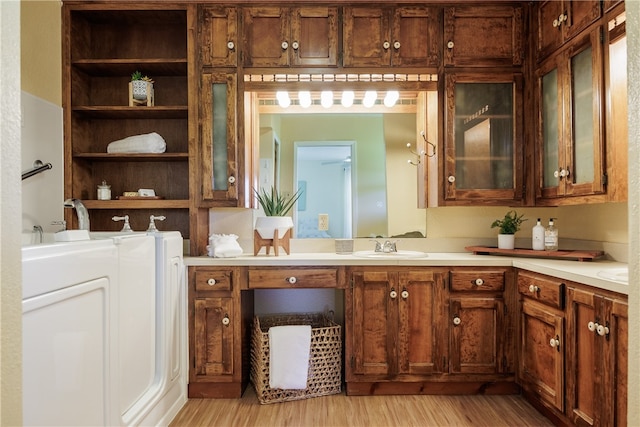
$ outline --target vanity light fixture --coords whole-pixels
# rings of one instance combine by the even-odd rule
[[[329,108],[334,105],[333,104],[333,92],[328,90],[326,90],[321,92],[321,105],[325,108]]]
[[[342,92],[342,94],[341,103],[343,107],[348,108],[352,106],[354,101],[355,96],[354,92],[350,90],[347,90]]]

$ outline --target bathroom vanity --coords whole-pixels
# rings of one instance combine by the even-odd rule
[[[185,258],[189,267],[190,397],[240,397],[249,381],[249,343],[257,290],[335,288],[337,321],[344,321],[344,369],[347,395],[393,394],[445,394],[518,393],[523,390],[528,399],[548,416],[577,423],[579,417],[603,421],[626,413],[626,386],[623,380],[626,369],[626,283],[601,278],[600,272],[625,266],[621,263],[605,261],[585,262],[485,256],[462,253],[430,253],[424,258],[387,259],[363,258],[350,255],[292,253],[288,256],[246,256],[230,259],[198,257]],[[587,383],[577,372],[614,372]],[[610,408],[600,410],[594,402],[603,398],[612,403]]]

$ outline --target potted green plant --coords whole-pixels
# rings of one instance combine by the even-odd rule
[[[150,78],[141,72],[137,70],[131,75],[132,95],[135,100],[142,101],[146,101],[149,95],[153,96],[153,85],[154,81]]]
[[[301,195],[303,191],[299,190],[291,195],[285,195],[278,191],[275,187],[271,187],[271,189],[267,190],[263,188],[259,190],[253,189],[258,201],[266,217],[257,217],[255,229],[263,239],[273,239],[275,230],[278,230],[278,237],[283,237],[286,232],[293,227],[293,222],[291,217],[287,215]]]
[[[491,224],[491,228],[499,228],[498,243],[498,249],[515,249],[515,233],[520,230],[521,224],[525,221],[524,214],[518,215],[514,209],[506,213],[503,219],[497,219]]]

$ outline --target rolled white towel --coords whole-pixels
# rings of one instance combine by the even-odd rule
[[[166,151],[166,143],[163,137],[155,132],[151,133],[131,136],[126,138],[109,143],[107,147],[107,153],[162,153]]]

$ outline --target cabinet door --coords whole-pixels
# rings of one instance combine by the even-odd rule
[[[202,201],[220,202],[225,206],[235,206],[238,201],[239,174],[237,160],[238,151],[236,133],[237,129],[236,114],[236,74],[212,73],[203,75],[201,83],[200,126],[202,166],[200,171],[201,191]]]
[[[348,67],[375,66],[388,66],[390,62],[391,52],[390,29],[390,12],[389,8],[371,7],[345,7],[343,14],[343,66]]]
[[[431,271],[408,271],[399,273],[397,301],[398,299],[398,324],[399,328],[397,352],[398,364],[398,374],[429,374],[443,369],[438,364],[440,351],[439,344],[443,342],[442,334],[445,329],[441,323],[443,318],[440,292],[443,287],[442,276]]]
[[[523,198],[522,102],[523,80],[520,74],[506,73],[478,74],[450,73],[445,76],[445,94],[446,98],[445,121],[446,127],[444,173],[442,194],[445,202],[459,201],[463,203],[487,204],[519,201]]]
[[[602,341],[605,347],[606,356],[602,370],[605,377],[604,384],[602,388],[603,396],[600,407],[604,412],[601,418],[603,425],[627,426],[627,388],[628,358],[628,305],[626,301],[615,299],[607,302],[605,318],[609,320],[609,333]]]
[[[605,386],[604,382],[603,373],[599,366],[603,357],[603,347],[600,342],[602,338],[597,335],[594,325],[606,322],[602,319],[604,299],[595,295],[592,291],[585,291],[569,287],[567,294],[567,359],[568,363],[567,368],[567,414],[572,422],[577,425],[605,425],[599,423],[597,409],[603,404],[598,399],[598,390]]]
[[[391,58],[391,66],[406,66],[437,67],[439,63],[439,30],[437,9],[428,7],[399,7],[394,9],[390,42]]]
[[[450,373],[479,374],[493,374],[502,372],[504,348],[502,339],[504,308],[504,301],[499,298],[489,298],[464,297],[450,300]]]
[[[219,376],[228,376],[233,374],[234,368],[233,359],[234,337],[234,326],[232,298],[196,298],[194,302],[193,329],[193,348],[194,354],[193,361],[194,365],[191,370],[191,381],[213,381],[220,380]]]
[[[233,7],[212,6],[208,5],[206,6],[200,6],[199,32],[200,54],[201,66],[208,66],[215,67],[226,66],[235,67],[237,64],[237,9]]]
[[[445,47],[444,62],[446,66],[522,66],[524,49],[522,8],[507,6],[489,6],[477,7],[469,6],[467,7],[451,7],[445,9],[444,37]]]
[[[563,43],[562,22],[565,18],[559,18],[564,15],[563,1],[551,0],[540,3],[537,9],[537,51],[539,59],[545,57],[559,47]]]
[[[397,299],[398,289],[396,279],[391,273],[383,271],[368,271],[364,272],[354,272],[352,278],[353,284],[352,307],[353,312],[352,319],[353,324],[351,342],[351,351],[352,355],[351,370],[347,369],[347,381],[353,380],[362,375],[372,375],[387,378],[394,372],[395,350],[393,343],[396,342],[398,309]],[[392,297],[392,291],[396,296]]]
[[[520,356],[519,376],[523,387],[540,399],[555,407],[562,412],[564,408],[564,360],[565,348],[563,323],[565,319],[561,313],[526,299],[522,302],[521,321]]]
[[[574,37],[601,16],[601,1],[569,0],[563,1],[566,19],[565,17],[562,27],[564,40],[567,40]]]
[[[243,26],[243,64],[247,67],[268,67],[289,66],[288,50],[292,42],[289,37],[290,25],[290,17],[288,8],[272,7],[252,7],[244,9],[243,14],[244,19]]]
[[[338,66],[338,7],[302,7],[293,9],[291,27],[291,45],[289,49],[292,56],[290,64],[300,66]]]
[[[602,52],[599,31],[594,31],[582,39],[576,41],[564,54],[553,56],[538,69],[538,98],[540,102],[538,137],[541,144],[538,154],[538,185],[536,191],[538,200],[569,196],[580,196],[604,193],[604,146],[602,134]]]

